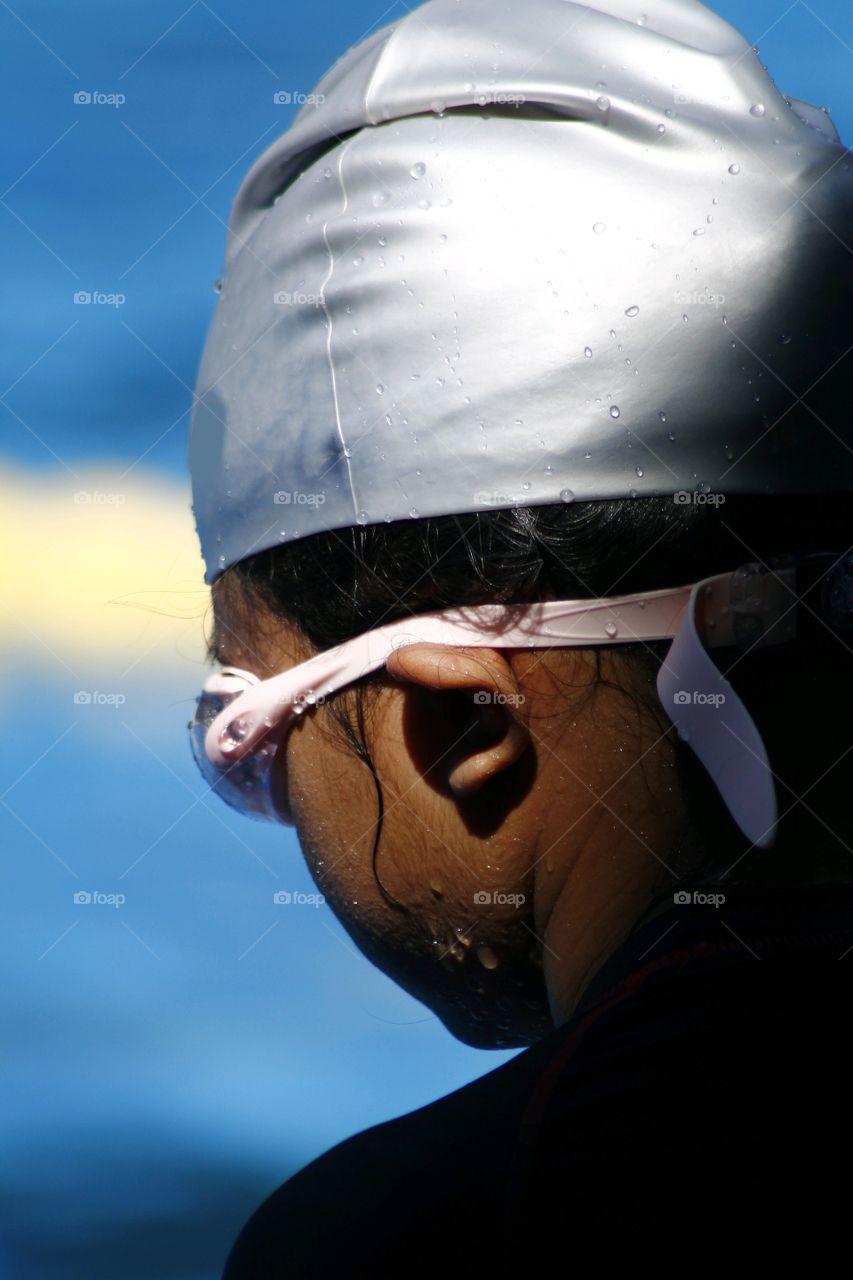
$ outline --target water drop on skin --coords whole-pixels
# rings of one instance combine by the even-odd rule
[[[489,970],[494,970],[498,968],[499,962],[498,958],[494,951],[488,946],[482,945],[476,949],[477,957],[483,967]]]

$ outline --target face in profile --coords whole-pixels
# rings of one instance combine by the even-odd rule
[[[645,725],[623,692],[594,683],[590,653],[580,649],[553,654],[419,644],[396,651],[365,700],[364,736],[373,769],[361,757],[326,703],[299,717],[276,754],[272,793],[287,802],[311,876],[352,940],[369,960],[431,1010],[459,1040],[481,1049],[528,1046],[555,1028],[569,991],[591,975],[635,890],[639,892],[659,867],[645,847],[649,838],[662,843],[672,818],[672,801],[655,805],[649,778],[663,788],[672,760],[652,716]],[[264,676],[286,670],[313,655],[294,629],[280,622],[262,627],[263,640],[230,622],[226,600],[221,596],[216,605],[220,658]],[[598,884],[602,863],[622,878],[617,892]],[[356,725],[355,695],[351,688],[336,696]],[[643,771],[630,766],[645,751]]]

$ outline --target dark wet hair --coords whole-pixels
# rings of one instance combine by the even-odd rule
[[[239,586],[236,626],[251,637],[258,601],[276,618],[294,624],[319,652],[376,626],[417,613],[459,605],[528,603],[542,598],[586,598],[676,586],[786,552],[848,549],[853,541],[849,494],[792,497],[731,495],[721,504],[675,502],[672,495],[514,508],[355,527],[317,534],[255,554],[232,566],[222,577]],[[761,729],[777,781],[780,811],[786,846],[751,852],[690,748],[673,735],[679,780],[691,820],[690,845],[700,860],[681,885],[724,881],[727,875],[741,882],[806,883],[821,874],[853,875],[853,856],[845,843],[850,821],[841,758],[851,746],[849,708],[853,708],[853,649],[819,626],[810,637],[753,654],[725,651],[736,664],[729,677]],[[379,809],[373,856],[375,870],[383,816],[382,789],[367,746],[366,708],[383,675],[379,671],[333,699],[326,706],[374,777]],[[623,690],[637,707],[660,717],[662,729],[669,724],[655,694],[654,678],[670,641],[625,646],[645,694]],[[661,888],[672,891],[672,873],[662,870]],[[599,649],[594,684],[603,681]],[[806,802],[794,802],[809,788]]]

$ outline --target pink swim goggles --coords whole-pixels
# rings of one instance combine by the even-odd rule
[[[810,615],[839,630],[853,626],[853,555],[819,552],[778,558],[769,567],[754,563],[683,587],[595,599],[538,602],[528,605],[461,607],[417,615],[373,629],[265,681],[233,666],[214,672],[206,682],[189,728],[194,756],[207,782],[229,805],[250,816],[294,825],[282,788],[274,801],[271,789],[272,760],[294,720],[332,694],[382,666],[398,647],[425,641],[444,645],[507,648],[591,646],[673,639],[655,682],[661,703],[677,730],[705,767],[738,827],[752,844],[768,848],[775,839],[778,811],[773,776],[761,735],[740,698],[707,651],[732,645],[742,652],[792,640]],[[802,606],[802,596],[817,586],[818,607]]]

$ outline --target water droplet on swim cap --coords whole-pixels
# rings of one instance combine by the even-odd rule
[[[614,419],[618,419],[621,415],[621,411],[619,407],[615,405],[610,408],[610,416]]]
[[[618,634],[618,629],[615,623],[611,621],[608,621],[603,628],[608,636],[613,637]]]
[[[640,308],[636,305],[631,305],[625,312],[625,316],[632,318],[638,315]]]
[[[229,565],[281,543],[267,484],[302,497],[325,485],[322,502],[302,505],[286,540],[367,523],[470,512],[473,490],[553,503],[571,474],[577,501],[652,493],[662,479],[656,455],[677,471],[677,490],[703,475],[735,492],[799,493],[853,490],[852,362],[843,355],[853,343],[853,258],[844,247],[853,215],[853,165],[831,122],[818,109],[781,96],[735,29],[697,0],[650,4],[645,30],[628,0],[526,1],[434,0],[344,55],[318,87],[317,103],[266,148],[241,183],[228,223],[223,296],[217,300],[193,406],[190,456],[194,511],[211,582]],[[302,305],[272,308],[272,283],[304,299]],[[661,403],[678,431],[679,450],[670,449]],[[739,461],[722,482],[724,441]],[[581,28],[565,30],[568,8],[583,14]],[[554,479],[543,480],[543,452],[554,465]],[[728,335],[720,335],[722,305],[732,321]],[[653,459],[638,479],[634,456]],[[517,94],[526,111],[500,109]],[[607,417],[624,400],[626,420]]]
[[[560,491],[560,500],[565,503],[569,503],[574,501],[575,495],[571,489],[566,488]]]
[[[596,101],[596,106],[600,111],[605,112],[609,110],[611,105],[610,99],[605,96],[599,96]]]
[[[765,106],[759,102],[750,107],[750,114],[755,117],[763,117],[766,111]]]

